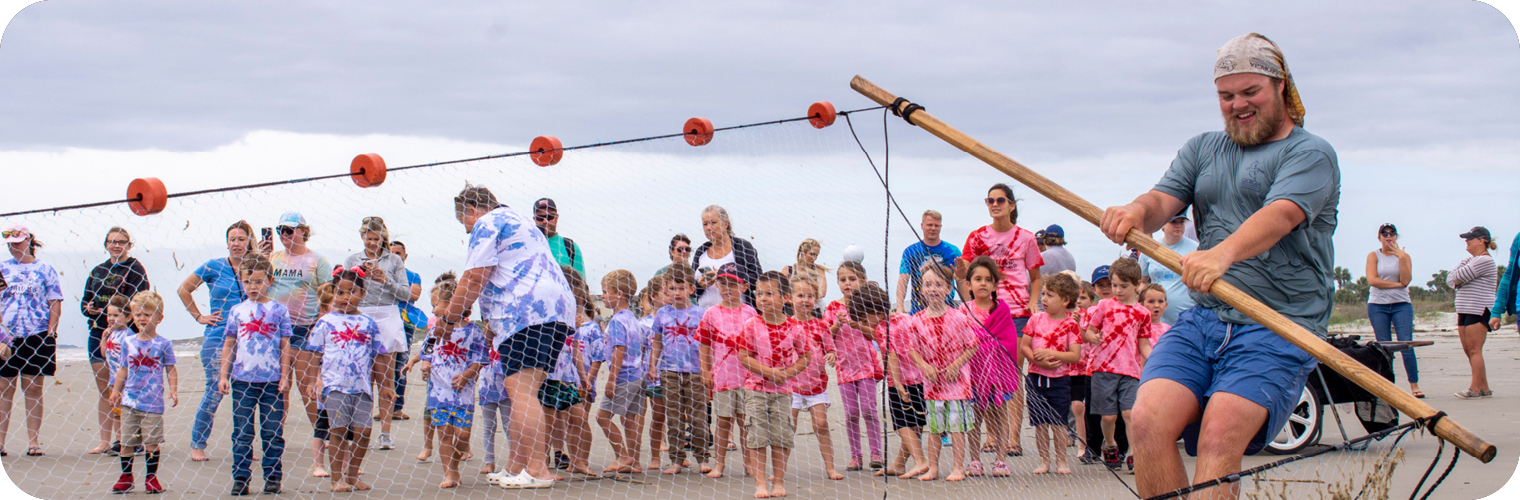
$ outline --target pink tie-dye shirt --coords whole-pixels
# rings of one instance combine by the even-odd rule
[[[1025,335],[1031,338],[1031,350],[1046,349],[1061,352],[1069,352],[1070,346],[1080,342],[1078,324],[1071,314],[1059,321],[1053,319],[1044,312],[1038,312],[1031,316],[1024,329]],[[1048,369],[1031,362],[1028,372],[1054,378],[1076,374],[1074,364],[1062,364],[1054,369]]]
[[[893,314],[888,321],[878,325],[875,329],[876,338],[880,339],[882,346],[897,356],[903,386],[924,384],[924,379],[922,372],[910,358],[909,354],[923,349],[922,338],[922,326],[917,319],[912,316],[904,314]]]
[[[718,305],[705,310],[697,331],[698,343],[712,347],[714,391],[736,390],[742,387],[746,370],[741,366],[736,349],[745,321],[759,314],[750,306],[746,305],[736,308],[730,308]]]
[[[843,302],[832,302],[827,306],[824,317],[825,324],[829,327],[839,322],[839,328],[832,338],[837,351],[836,373],[840,383],[847,383],[869,378],[879,380],[884,377],[883,365],[877,349],[871,340],[867,340],[864,334],[850,325],[847,307]]]
[[[917,351],[924,361],[941,373],[934,381],[925,377],[925,399],[940,401],[972,399],[970,358],[955,372],[942,371],[970,349],[975,349],[979,344],[973,329],[979,329],[970,316],[958,309],[949,309],[942,315],[933,318],[927,309],[914,316],[920,326],[919,346]]]
[[[825,368],[825,354],[836,352],[836,347],[824,321],[820,319],[814,319],[800,323],[803,331],[805,343],[811,354],[811,361],[805,370],[792,379],[792,387],[795,394],[810,396],[821,394],[826,390],[828,383],[828,374]]]
[[[1140,366],[1138,358],[1138,339],[1149,338],[1150,311],[1138,304],[1130,305],[1121,304],[1117,299],[1111,298],[1102,300],[1095,306],[1088,319],[1088,328],[1097,328],[1101,333],[1101,341],[1089,365],[1091,372],[1104,372],[1140,378]]]
[[[1043,266],[1044,262],[1033,234],[1025,229],[1016,226],[1008,232],[993,231],[990,226],[983,226],[970,233],[962,250],[961,259],[968,261],[985,254],[993,259],[1005,276],[998,284],[998,297],[1009,305],[1013,318],[1030,316],[1029,271]]]

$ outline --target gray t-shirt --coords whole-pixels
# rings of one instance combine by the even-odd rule
[[[383,286],[379,281],[368,277],[365,280],[365,295],[361,302],[359,307],[384,306],[393,306],[410,297],[410,284],[407,278],[403,260],[394,253],[387,252],[379,258],[375,259],[379,269],[386,274],[387,280]],[[349,256],[344,263],[345,268],[357,267],[368,259],[363,251]]]
[[[1221,131],[1201,134],[1188,141],[1154,189],[1192,205],[1200,241],[1199,250],[1210,250],[1236,231],[1256,211],[1277,200],[1289,200],[1301,208],[1306,219],[1263,254],[1232,265],[1223,278],[1315,334],[1325,337],[1332,308],[1333,233],[1336,228],[1341,177],[1336,154],[1328,142],[1296,126],[1287,138],[1254,147],[1241,147]],[[1214,310],[1222,321],[1237,324],[1257,323],[1212,295],[1191,292],[1197,304]]]
[[[1068,270],[1075,272],[1076,268],[1074,257],[1065,247],[1064,245],[1048,247],[1042,254],[1042,258],[1045,263],[1040,269],[1041,276],[1047,276]]]

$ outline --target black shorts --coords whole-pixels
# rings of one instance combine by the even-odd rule
[[[1080,402],[1085,404],[1089,396],[1088,391],[1089,391],[1090,377],[1086,375],[1073,375],[1068,377],[1070,382],[1070,402]]]
[[[894,430],[906,428],[921,428],[927,426],[927,409],[922,384],[916,385],[905,385],[904,389],[908,395],[908,400],[904,401],[900,396],[896,388],[889,386],[887,391],[889,395],[889,408]]]
[[[1071,410],[1071,400],[1070,377],[1049,377],[1031,373],[1026,376],[1026,399],[1029,422],[1030,426],[1047,425],[1056,425],[1065,426]]]
[[[41,376],[51,376],[55,375],[56,359],[56,337],[40,332],[29,336],[13,339],[11,343],[12,354],[0,367],[0,378],[13,378],[19,375]]]
[[[567,339],[574,331],[570,326],[560,322],[553,322],[526,327],[514,333],[499,345],[497,349],[503,366],[504,376],[509,377],[521,371],[528,369],[552,370]]]
[[[318,411],[318,416],[314,426],[313,438],[324,441],[329,440],[329,433],[330,427],[326,409],[322,409]]]
[[[1458,314],[1457,323],[1459,328],[1475,324],[1484,325],[1486,331],[1492,331],[1488,327],[1489,318],[1491,317],[1491,310],[1485,307],[1483,314],[1479,315],[1469,314]]]

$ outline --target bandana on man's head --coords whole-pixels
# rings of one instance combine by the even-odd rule
[[[1234,38],[1217,50],[1216,61],[1214,67],[1214,80],[1230,75],[1244,73],[1256,73],[1285,81],[1283,96],[1289,115],[1300,128],[1304,125],[1305,109],[1295,87],[1292,75],[1278,46],[1264,36],[1254,32]]]

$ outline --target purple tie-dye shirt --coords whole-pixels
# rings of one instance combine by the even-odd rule
[[[467,381],[460,390],[455,391],[452,385],[455,377],[465,372],[473,365],[488,365],[492,360],[483,333],[478,325],[472,322],[467,322],[454,328],[447,339],[438,342],[431,352],[423,354],[420,358],[431,363],[428,387],[427,408],[472,407],[475,403],[477,378]]]
[[[122,337],[119,363],[128,370],[121,398],[121,405],[149,413],[164,413],[165,382],[166,367],[174,365],[176,360],[171,341],[159,335],[145,341],[139,339],[136,334]]]
[[[272,301],[264,303],[244,301],[228,310],[224,332],[233,332],[236,336],[236,347],[229,376],[234,381],[261,383],[279,382],[281,377],[281,340],[292,336],[291,318],[285,304]]]
[[[353,315],[332,312],[321,317],[310,332],[307,344],[308,348],[321,354],[320,376],[324,395],[333,390],[351,394],[371,394],[371,373],[375,356],[387,353],[378,336],[377,324],[369,317],[361,314]]]

